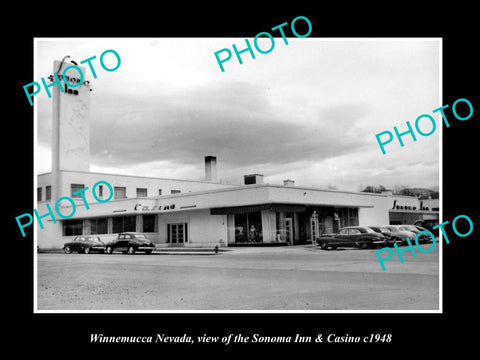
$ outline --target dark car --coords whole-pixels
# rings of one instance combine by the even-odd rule
[[[151,254],[155,246],[152,241],[148,239],[144,234],[135,232],[125,232],[120,234],[112,241],[106,244],[106,253],[110,254],[115,251],[120,251],[124,253],[133,254],[138,251],[143,252],[146,254]]]
[[[66,254],[71,254],[69,253],[76,252],[83,253],[87,254],[91,252],[104,253],[105,251],[105,243],[102,242],[98,236],[76,236],[73,240],[64,244],[63,249]]]
[[[421,231],[426,230],[430,231],[432,233],[437,237],[439,236],[439,228],[434,229],[433,227],[438,224],[438,222],[434,220],[416,220],[413,225],[417,227],[417,228],[421,228]]]
[[[385,226],[368,226],[369,228],[378,233],[382,234],[385,238],[385,245],[388,246],[393,246],[394,243],[402,243],[403,239],[390,230]]]
[[[425,221],[423,220],[418,220],[412,225],[416,227],[421,231],[422,231],[426,230],[429,231],[437,237],[439,236],[439,228],[433,229],[434,223],[433,224]]]
[[[338,233],[334,235],[324,236],[317,238],[317,243],[321,248],[325,250],[329,247],[335,249],[338,247],[350,247],[371,248],[385,244],[385,237],[381,234],[377,233],[368,227],[360,226],[352,226],[341,228]]]

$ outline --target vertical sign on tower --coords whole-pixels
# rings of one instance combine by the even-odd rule
[[[52,104],[53,108],[52,119],[52,198],[58,198],[62,192],[62,188],[60,170],[90,171],[90,123],[89,119],[90,101],[90,90],[89,82],[84,80],[85,68],[74,63],[64,61],[54,61],[54,73],[60,74],[56,83],[52,88]],[[57,80],[52,77],[53,81]]]

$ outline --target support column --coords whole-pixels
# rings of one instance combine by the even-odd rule
[[[263,210],[262,212],[261,210],[262,222],[262,226],[263,242],[266,243],[275,242],[276,240],[275,236],[276,234],[276,214],[274,211],[268,210]]]
[[[137,214],[135,219],[136,227],[135,231],[138,232],[143,232],[143,216]]]

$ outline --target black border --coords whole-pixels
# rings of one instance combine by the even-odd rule
[[[9,293],[7,312],[8,347],[23,349],[27,345],[35,351],[64,354],[59,348],[71,348],[78,355],[99,351],[118,353],[152,351],[163,357],[166,350],[205,352],[268,350],[282,352],[287,349],[316,351],[312,355],[358,350],[385,355],[397,350],[404,354],[425,352],[431,355],[445,347],[461,346],[463,350],[474,346],[474,334],[467,327],[475,310],[474,242],[478,235],[477,227],[468,238],[458,238],[450,231],[451,243],[444,246],[443,314],[33,314],[33,242],[31,232],[25,239],[19,236],[14,217],[33,208],[33,109],[28,106],[22,86],[33,81],[33,37],[237,37],[246,38],[301,15],[309,18],[313,26],[312,37],[443,37],[443,104],[451,104],[459,98],[467,98],[474,106],[474,116],[463,122],[452,119],[450,128],[443,128],[443,219],[451,222],[458,214],[467,214],[478,227],[478,212],[475,197],[477,178],[475,171],[477,164],[474,136],[479,114],[478,87],[474,90],[475,79],[480,79],[477,66],[474,7],[460,3],[421,8],[416,4],[397,2],[382,8],[360,4],[339,4],[337,8],[316,3],[303,7],[299,4],[274,4],[261,11],[258,5],[224,3],[210,7],[203,4],[196,9],[186,2],[181,10],[159,4],[111,4],[105,12],[93,4],[47,5],[38,4],[23,11],[15,26],[5,30],[8,63],[5,68],[8,84],[2,92],[8,109],[3,132],[14,140],[4,147],[7,163],[5,168],[7,196],[5,221],[9,234],[5,291]],[[387,344],[277,344],[193,345],[90,344],[90,333],[121,335],[149,335],[163,332],[174,335],[182,334],[223,336],[232,333],[274,335],[286,336],[298,333],[315,337],[319,333],[366,335],[373,333],[391,333],[394,341]]]

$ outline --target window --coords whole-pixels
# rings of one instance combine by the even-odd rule
[[[119,187],[115,186],[114,189],[114,199],[121,199],[126,198],[126,188],[124,187]]]
[[[155,219],[156,215],[143,215],[143,232],[155,232]]]
[[[66,236],[79,235],[83,235],[83,220],[66,220],[64,221],[63,222],[63,235]]]
[[[46,187],[45,190],[46,188],[45,200],[51,200],[51,186],[46,186]]]
[[[81,198],[81,193],[78,193],[74,195],[74,193],[85,188],[85,185],[83,184],[71,184],[71,197],[74,198]]]
[[[159,189],[158,191],[158,195],[161,196],[162,194],[162,189]]]
[[[255,212],[243,214],[235,214],[234,218],[235,228],[235,243],[256,242],[262,242],[262,228],[261,213],[259,212]]]
[[[362,233],[357,229],[349,229],[349,235],[358,235]]]
[[[135,216],[117,216],[112,218],[113,229],[112,232],[114,233],[118,233],[130,231],[136,231],[136,225]]]
[[[99,185],[98,188],[98,194],[99,198],[103,198],[103,185]]]
[[[37,201],[42,201],[42,188],[40,187],[38,188],[37,189]]]
[[[137,197],[147,197],[147,189],[145,188],[137,188],[136,191]]]
[[[189,241],[188,240],[187,223],[178,223],[174,224],[167,224],[167,242],[171,244],[182,244]]]
[[[353,226],[357,226],[359,225],[358,218],[358,208],[341,208],[336,212],[338,212],[338,216],[340,220],[340,227]]]
[[[107,216],[102,218],[96,218],[90,219],[90,233],[93,234],[107,234],[108,232],[108,220]]]
[[[179,190],[171,190],[171,194],[176,194],[182,192]]]

